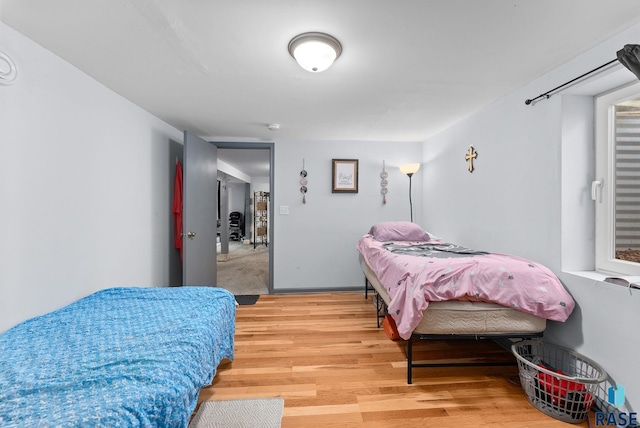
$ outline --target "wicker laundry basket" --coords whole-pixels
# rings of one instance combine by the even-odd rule
[[[529,402],[540,411],[556,419],[571,423],[579,423],[585,420],[594,402],[597,387],[608,378],[604,369],[594,361],[573,351],[562,347],[541,342],[537,340],[525,340],[512,345],[511,349],[518,362],[520,382]]]

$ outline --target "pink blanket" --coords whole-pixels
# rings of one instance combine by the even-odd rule
[[[422,314],[431,301],[458,300],[470,299],[492,302],[551,320],[564,322],[573,310],[575,303],[558,279],[548,268],[532,261],[504,254],[476,252],[437,241],[421,242],[398,242],[386,243],[377,241],[367,234],[359,242],[357,248],[390,296],[389,312],[395,320],[401,337],[407,340],[422,318]]]

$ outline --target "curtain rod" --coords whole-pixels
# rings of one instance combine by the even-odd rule
[[[605,67],[610,65],[618,60],[617,58],[613,60],[579,76],[563,84],[540,95],[535,98],[531,99],[527,99],[525,102],[526,105],[530,105],[533,102],[543,97],[549,98],[551,93],[570,84],[591,74]]]

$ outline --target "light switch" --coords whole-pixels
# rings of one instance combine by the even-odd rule
[[[283,215],[289,215],[289,206],[283,205],[284,206],[280,206],[280,214]]]

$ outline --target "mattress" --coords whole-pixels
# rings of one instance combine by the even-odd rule
[[[203,386],[211,384],[221,359],[232,359],[234,355],[235,302],[232,294],[225,290],[211,287],[179,287],[137,288],[133,287],[101,290],[63,308],[24,322],[0,334],[0,426],[5,427],[134,427],[186,427],[197,402],[198,393]]]
[[[422,320],[414,330],[414,334],[436,335],[449,334],[455,335],[466,334],[519,334],[538,333],[544,331],[546,327],[546,319],[497,304],[493,303],[457,300],[431,302],[424,312]],[[361,263],[363,271],[367,279],[388,306],[391,300],[388,294],[373,272],[361,257]]]

